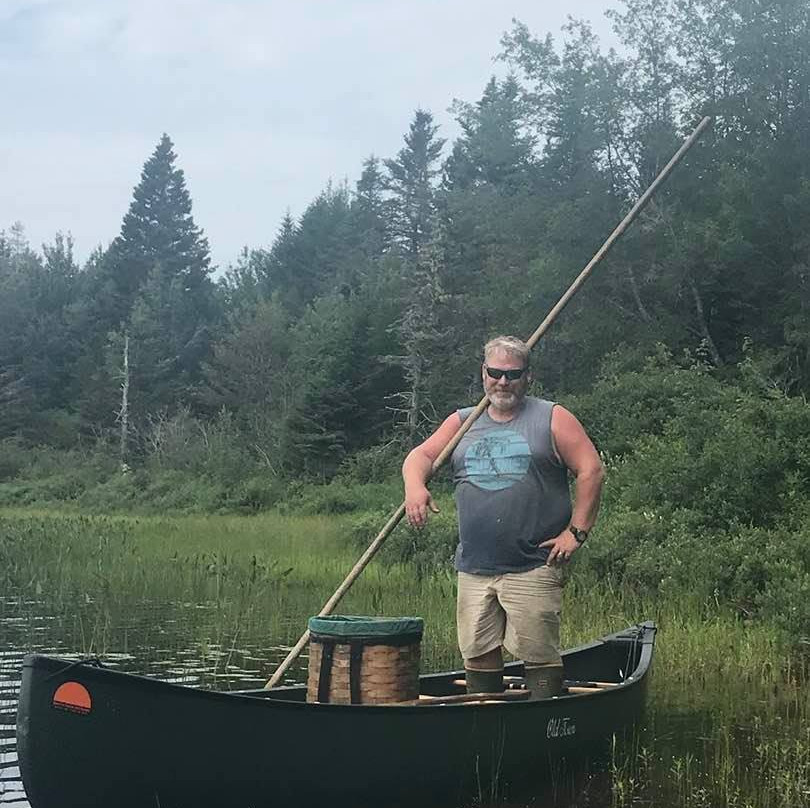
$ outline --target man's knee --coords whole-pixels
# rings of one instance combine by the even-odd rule
[[[484,654],[475,657],[464,659],[465,668],[469,670],[490,670],[503,668],[503,654],[500,646]]]

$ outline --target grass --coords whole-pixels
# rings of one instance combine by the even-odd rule
[[[348,523],[340,517],[267,514],[254,516],[108,517],[22,510],[0,510],[0,585],[7,594],[0,607],[14,622],[0,621],[0,643],[108,655],[132,669],[181,677],[210,686],[244,686],[245,671],[258,684],[267,677],[353,565],[358,554],[347,539]],[[639,806],[735,808],[797,808],[810,805],[810,695],[807,660],[775,624],[745,622],[713,600],[702,600],[687,592],[643,595],[614,583],[578,577],[574,567],[565,592],[563,645],[571,646],[644,619],[655,619],[660,629],[647,723],[630,742],[616,744],[610,776],[612,808]],[[460,664],[455,642],[455,585],[453,575],[440,569],[417,575],[410,564],[375,559],[337,609],[341,613],[424,617],[423,671],[443,669]],[[290,673],[301,680],[306,660]],[[54,619],[43,637],[43,614]]]

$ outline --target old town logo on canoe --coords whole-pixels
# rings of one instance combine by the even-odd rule
[[[89,693],[85,686],[77,682],[70,681],[64,683],[59,686],[54,694],[52,703],[54,707],[85,715],[91,711],[92,701]]]
[[[566,737],[576,734],[576,726],[572,718],[566,717],[560,717],[558,718],[552,718],[548,721],[547,728],[547,738],[552,739]]]

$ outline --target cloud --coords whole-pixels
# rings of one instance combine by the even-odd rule
[[[354,181],[359,175],[363,158],[372,153],[384,157],[396,154],[417,105],[432,111],[442,126],[441,135],[452,138],[456,130],[447,110],[454,98],[476,101],[492,72],[505,69],[491,61],[514,15],[539,34],[559,28],[568,12],[596,19],[604,0],[573,0],[558,7],[532,0],[513,0],[509,7],[489,0],[277,0],[0,0],[0,69],[4,78],[4,127],[0,132],[0,162],[6,167],[0,199],[0,230],[18,219],[24,222],[34,244],[51,238],[56,230],[72,230],[80,257],[116,236],[143,164],[163,131],[171,134],[194,201],[195,218],[205,229],[219,263],[234,259],[241,245],[267,244],[288,206],[298,216],[329,179]]]

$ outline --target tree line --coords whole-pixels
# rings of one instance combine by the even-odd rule
[[[69,236],[59,234],[39,251],[30,246],[19,224],[0,234],[0,438],[19,446],[101,446],[132,468],[194,430],[203,442],[219,437],[235,451],[280,477],[330,478],[360,453],[391,444],[398,454],[451,410],[479,397],[479,346],[495,333],[529,334],[703,114],[714,116],[711,128],[537,349],[533,365],[544,395],[584,395],[617,363],[637,374],[643,357],[665,351],[681,366],[698,365],[720,383],[756,376],[764,391],[790,397],[806,395],[810,382],[810,2],[801,0],[625,0],[610,16],[622,48],[605,52],[586,21],[570,21],[559,39],[536,35],[518,21],[502,38],[499,57],[509,71],[488,81],[479,100],[453,104],[461,134],[448,144],[428,110],[416,110],[396,156],[366,158],[355,184],[328,184],[299,217],[285,216],[268,247],[245,248],[219,279],[213,280],[208,241],[192,217],[192,203],[173,143],[165,133],[145,163],[118,237],[78,267]]]

